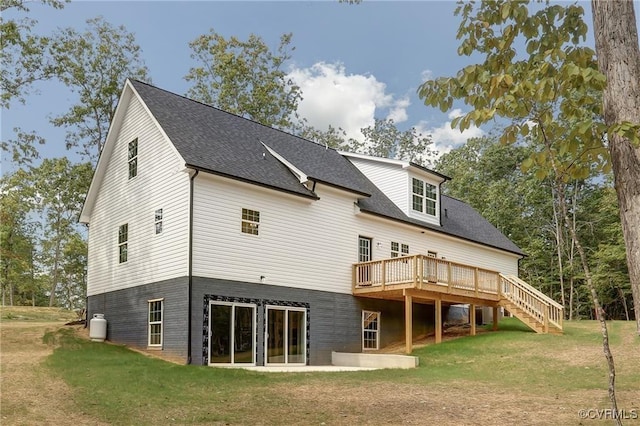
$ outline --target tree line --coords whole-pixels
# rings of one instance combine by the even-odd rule
[[[605,81],[597,66],[595,52],[581,44],[588,29],[578,6],[550,6],[530,15],[524,3],[492,2],[473,10],[470,3],[461,7],[460,54],[486,53],[486,62],[466,67],[455,77],[430,80],[421,86],[419,93],[426,103],[448,110],[456,99],[463,99],[474,108],[454,123],[462,130],[472,124],[484,124],[498,116],[505,119],[490,135],[476,139],[439,157],[435,163],[431,135],[420,134],[415,128],[401,131],[391,119],[376,118],[375,124],[362,130],[365,141],[349,140],[342,128],[316,129],[296,113],[303,93],[285,73],[284,66],[294,55],[293,34],[283,34],[276,49],[271,50],[257,34],[243,40],[233,37],[226,38],[212,30],[189,43],[194,65],[183,78],[192,84],[185,96],[338,149],[385,157],[408,159],[454,177],[444,191],[471,204],[529,255],[520,263],[523,278],[564,305],[569,319],[596,317],[587,281],[591,281],[608,319],[634,319],[635,309],[609,153],[602,139],[606,125],[601,107]],[[75,164],[67,157],[40,159],[39,148],[45,138],[29,130],[14,129],[13,138],[1,141],[3,154],[15,168],[2,177],[1,269],[2,297],[4,304],[45,304],[81,308],[86,287],[86,232],[76,221],[126,77],[152,82],[133,34],[98,17],[88,20],[84,32],[74,28],[60,29],[47,36],[33,34],[36,24],[30,17],[26,1],[2,0],[2,11],[10,9],[24,18],[1,19],[3,72],[1,78],[3,108],[18,102],[24,103],[37,81],[56,80],[77,96],[77,102],[64,113],[53,117],[50,125],[66,129],[65,146],[83,159]],[[527,36],[526,55],[515,57],[515,35]],[[64,1],[44,0],[52,8],[64,8]]]

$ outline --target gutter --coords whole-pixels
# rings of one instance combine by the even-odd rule
[[[189,211],[189,236],[188,259],[188,307],[187,348],[187,363],[189,366],[192,362],[192,299],[193,289],[193,216],[194,182],[197,175],[199,174],[199,170],[194,170],[194,174],[190,176],[190,188]]]

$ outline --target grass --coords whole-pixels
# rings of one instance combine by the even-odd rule
[[[193,424],[278,424],[294,422],[303,424],[346,423],[370,417],[371,401],[376,401],[383,391],[390,399],[404,393],[420,394],[424,400],[431,395],[430,390],[437,390],[436,395],[455,403],[456,395],[474,389],[494,390],[505,395],[519,395],[520,402],[542,397],[558,400],[567,395],[579,399],[565,403],[578,408],[608,407],[606,397],[607,376],[597,324],[593,322],[567,323],[564,336],[531,334],[518,320],[504,319],[499,333],[484,333],[425,347],[414,352],[420,359],[420,368],[413,370],[382,370],[369,372],[269,374],[230,369],[176,365],[133,352],[121,346],[91,342],[79,337],[70,328],[47,333],[44,340],[58,347],[45,363],[47,367],[72,387],[77,407],[108,424],[149,424],[164,423]],[[633,334],[633,323],[611,323],[611,341],[618,364],[618,388],[623,408],[632,409],[640,397],[639,339],[631,337],[630,343],[623,340]],[[358,395],[369,392],[368,399]],[[405,401],[393,399],[395,405]]]
[[[0,307],[0,321],[13,321],[44,322],[57,322],[62,321],[66,322],[70,321],[77,320],[78,316],[75,312],[60,308],[56,308],[23,306],[13,306],[11,307]]]
[[[579,409],[608,408],[606,370],[598,324],[590,321],[566,323],[564,336],[536,335],[514,319],[502,320],[499,333],[487,332],[417,349],[413,353],[421,359],[418,369],[333,373],[261,373],[232,369],[177,365],[111,344],[91,342],[76,332],[78,327],[61,327],[62,323],[75,318],[75,314],[52,309],[4,308],[0,310],[2,321],[2,422],[9,424],[161,424],[419,424],[432,423],[455,424],[583,424],[578,414]],[[616,360],[618,402],[620,409],[640,411],[640,339],[635,336],[633,323],[609,322],[611,346]],[[27,364],[27,358],[33,355],[35,364]]]

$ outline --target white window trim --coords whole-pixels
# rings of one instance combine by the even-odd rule
[[[117,244],[117,248],[118,264],[120,265],[128,263],[129,257],[128,242],[129,244],[129,230],[128,223],[118,225],[117,239],[118,243]],[[120,239],[120,232],[123,226],[126,226],[126,239],[121,242]],[[121,246],[125,246],[126,255],[126,259],[123,261],[121,261]]]
[[[127,144],[127,170],[128,180],[130,180],[135,179],[138,175],[138,167],[139,141],[138,137],[136,137]],[[130,145],[135,142],[136,146],[136,152],[135,156],[131,157],[129,157]],[[136,168],[135,175],[131,177],[130,167],[131,169],[131,164],[135,159]]]
[[[148,348],[162,348],[164,339],[163,340],[164,330],[164,298],[157,299],[152,299],[147,301],[147,316],[148,328]],[[160,321],[150,321],[151,306],[152,304],[157,302],[161,302],[160,317],[161,317]],[[151,343],[151,326],[160,324],[160,343],[154,344]]]
[[[266,326],[264,332],[264,356],[265,366],[297,366],[306,365],[307,361],[307,337],[306,332],[308,324],[307,323],[307,308],[303,307],[296,307],[273,305],[265,305],[265,322]],[[284,327],[287,332],[288,330],[288,312],[291,311],[303,312],[304,323],[303,334],[304,341],[302,346],[304,349],[304,361],[299,363],[294,363],[288,362],[288,333],[284,333],[285,341],[285,363],[272,363],[268,362],[268,309],[285,311],[285,322]]]
[[[208,365],[211,366],[227,366],[231,365],[256,366],[257,339],[256,341],[257,308],[256,304],[236,302],[229,302],[212,300],[209,302],[208,337],[209,346]],[[210,348],[212,336],[212,328],[211,319],[212,321],[211,308],[212,305],[223,306],[232,306],[232,318],[235,318],[235,307],[247,307],[252,308],[253,312],[252,317],[252,329],[251,333],[253,341],[254,348],[252,352],[252,363],[235,363],[235,349],[230,363],[212,363],[211,360],[211,348]],[[235,327],[231,327],[230,334],[230,342],[235,342]]]
[[[407,185],[408,197],[407,214],[411,217],[436,225],[440,225],[441,196],[440,189],[440,182],[418,174],[409,174]],[[413,179],[419,180],[425,184],[431,185],[435,187],[435,200],[427,197],[425,187],[425,195],[421,196],[423,201],[423,211],[414,210],[413,205],[413,199],[414,195],[413,190]],[[433,215],[425,212],[427,200],[431,201],[435,201],[435,214]]]
[[[261,233],[261,223],[262,215],[261,211],[253,208],[241,207],[241,226],[240,228],[241,234],[253,237],[260,237]],[[256,212],[259,216],[258,221],[255,221],[243,218],[243,211],[246,210],[249,212]],[[251,225],[255,225],[255,230],[256,228],[257,233],[249,233],[243,231],[243,224],[246,223]]]
[[[397,242],[398,241],[392,241],[391,244],[391,258],[393,258],[409,256],[410,250],[409,244]],[[394,244],[398,245],[397,246],[397,250],[394,250]]]
[[[159,208],[154,211],[154,235],[159,235],[163,234],[164,230],[164,212],[163,208]],[[158,223],[160,226],[160,232],[158,232]],[[158,220],[158,212],[160,212],[160,217]]]
[[[377,311],[362,310],[362,318],[361,322],[362,334],[362,351],[370,351],[379,350],[380,346],[380,341],[381,319],[381,312]],[[365,333],[374,331],[376,336],[376,344],[375,348],[369,348],[365,347]],[[375,315],[377,320],[376,322],[377,326],[376,330],[365,329],[365,318],[372,314]]]

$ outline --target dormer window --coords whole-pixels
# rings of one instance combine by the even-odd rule
[[[436,216],[437,196],[437,191],[436,186],[417,178],[412,178],[412,209],[417,212],[432,216]]]

